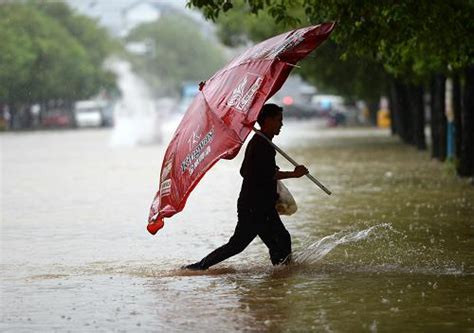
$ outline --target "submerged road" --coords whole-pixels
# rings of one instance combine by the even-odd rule
[[[275,142],[308,167],[318,179],[332,190],[333,196],[328,196],[305,178],[285,181],[300,207],[295,215],[282,218],[292,236],[297,263],[287,268],[272,268],[265,246],[258,238],[241,254],[203,273],[179,271],[180,266],[197,260],[227,240],[235,228],[237,199],[241,180],[238,172],[243,154],[231,161],[221,161],[204,178],[190,197],[183,212],[168,220],[155,237],[146,232],[146,222],[149,206],[156,191],[163,153],[174,124],[165,126],[162,135],[165,143],[131,147],[111,145],[115,132],[107,130],[55,131],[1,134],[1,296],[0,331],[84,331],[88,330],[198,332],[259,331],[371,332],[402,331],[473,332],[474,325],[474,188],[455,177],[448,167],[390,137],[386,131],[371,129],[326,129],[314,122],[287,122]],[[291,167],[281,157],[276,161],[283,170]]]

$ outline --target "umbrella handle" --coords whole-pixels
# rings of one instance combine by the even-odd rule
[[[269,144],[292,164],[296,167],[297,166],[299,165],[296,161],[289,156],[289,155],[276,145],[262,133],[254,127],[252,127],[253,131],[266,140]],[[314,183],[323,190],[326,194],[331,195],[332,192],[328,189],[320,182],[314,177],[310,174],[309,173],[304,176],[306,176]]]

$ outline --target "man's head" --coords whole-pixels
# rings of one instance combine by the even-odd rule
[[[270,103],[263,106],[261,111],[257,119],[257,121],[260,126],[261,130],[266,134],[271,136],[278,135],[283,124],[282,121],[283,117],[282,116],[283,108],[275,104]]]

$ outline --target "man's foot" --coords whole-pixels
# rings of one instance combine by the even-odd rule
[[[206,270],[206,268],[203,268],[200,264],[200,262],[198,262],[191,264],[182,266],[181,268],[183,269],[194,270]]]

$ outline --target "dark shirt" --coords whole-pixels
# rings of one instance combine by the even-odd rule
[[[239,200],[239,207],[243,207],[261,211],[266,211],[274,209],[277,196],[275,173],[278,169],[275,160],[276,151],[266,140],[256,133],[249,142],[246,149],[244,159],[240,170],[243,180]]]

